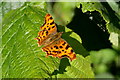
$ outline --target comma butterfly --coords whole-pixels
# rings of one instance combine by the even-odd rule
[[[45,46],[41,49],[48,54],[45,56],[51,56],[61,58],[66,57],[70,59],[72,61],[74,59],[76,59],[76,55],[72,48],[71,46],[70,48],[70,46],[65,40],[61,38],[62,34],[62,32],[57,32],[57,28],[55,23],[51,15],[50,14],[46,14],[45,19],[45,23],[39,28],[43,31],[39,31],[38,33],[38,37],[34,39],[38,40],[38,46],[44,45]]]

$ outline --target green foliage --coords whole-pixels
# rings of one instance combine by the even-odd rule
[[[85,58],[81,55],[80,55],[78,51],[81,51],[86,54],[88,53],[80,43],[82,43],[79,41],[81,41],[78,35],[67,28],[65,28],[65,32],[62,38],[67,37],[67,35],[70,31],[70,36],[68,42],[73,40],[71,38],[73,37],[75,41],[80,44],[80,50],[77,50],[77,59],[71,62],[66,58],[61,59],[61,60],[57,58],[49,57],[46,58],[46,53],[42,52],[41,47],[38,47],[37,45],[37,41],[34,40],[35,37],[37,37],[37,33],[39,32],[39,27],[43,25],[44,21],[44,17],[46,14],[47,13],[46,8],[46,3],[33,3],[27,2],[21,7],[14,10],[12,10],[6,14],[3,18],[2,35],[2,77],[5,78],[53,78],[51,77],[56,78],[54,77],[63,78],[61,77],[68,78],[93,78],[94,76],[93,72],[90,65],[91,64],[89,56],[85,57]],[[76,43],[76,42],[74,42],[72,43]]]
[[[2,6],[2,41],[2,46],[1,50],[2,56],[2,77],[5,78],[61,78],[94,78],[94,74],[96,78],[111,78],[120,77],[119,67],[120,67],[119,63],[120,53],[120,14],[119,3],[113,2],[73,2],[74,3],[68,2],[57,2],[53,3],[49,2],[35,2],[11,3],[6,3],[2,2],[0,6]],[[37,41],[33,39],[37,37],[37,33],[41,30],[38,28],[44,24],[44,17],[46,13],[50,13],[53,17],[58,26],[57,27],[59,32],[64,32],[62,36],[62,38],[66,40],[71,46],[75,52],[77,57],[76,59],[71,62],[70,60],[66,58],[61,59],[50,57],[52,56],[46,57],[46,53],[41,50],[42,45],[41,47],[37,47]],[[23,4],[22,6],[19,4]],[[14,6],[10,6],[13,5],[14,3]],[[92,64],[93,66],[90,65]]]
[[[114,62],[112,61],[115,61],[115,59],[119,60],[117,59],[117,55],[116,51],[115,51],[111,49],[103,49],[99,51],[91,51],[90,53],[91,55],[91,59],[94,65],[94,72],[97,73],[96,78],[114,78],[114,77],[110,72],[109,74],[109,70],[112,69],[110,68],[116,65],[110,65]]]
[[[114,61],[115,57],[116,59],[117,53],[111,49],[102,49],[104,50],[97,51],[93,51],[89,52],[91,53],[91,59],[95,67],[96,73],[101,73],[105,72],[110,68],[106,68],[111,66],[109,64],[113,63],[111,62]]]
[[[98,11],[106,22],[106,27],[108,31],[110,34],[111,37],[113,34],[113,33],[117,35],[116,37],[117,41],[116,41],[113,41],[113,38],[108,39],[113,43],[113,45],[114,48],[119,49],[120,49],[120,42],[117,42],[119,41],[120,41],[120,14],[119,10],[120,12],[119,6],[119,2],[118,4],[115,2],[102,3],[96,2],[86,2],[88,3],[84,2],[81,2],[80,4],[81,4],[86,6],[83,6],[82,10],[83,12],[92,11],[90,12],[94,11]],[[76,5],[79,7],[78,5],[79,3],[77,3]],[[116,44],[114,44],[116,42],[118,43]],[[113,8],[114,11],[112,11]]]

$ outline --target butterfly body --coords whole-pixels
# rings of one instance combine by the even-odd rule
[[[44,45],[45,46],[41,49],[48,54],[45,56],[51,56],[61,58],[66,57],[70,59],[71,61],[76,58],[75,52],[73,50],[71,46],[70,48],[70,46],[65,40],[61,38],[63,32],[57,32],[57,29],[56,24],[55,24],[53,19],[51,15],[49,14],[48,13],[45,17],[45,23],[39,28],[43,31],[39,31],[38,33],[38,37],[35,39],[38,40],[38,46]]]

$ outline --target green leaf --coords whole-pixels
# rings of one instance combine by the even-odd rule
[[[46,14],[47,13],[46,8],[47,4],[42,2],[40,3],[33,3],[27,2],[21,7],[17,9],[11,11],[6,14],[3,19],[2,34],[2,77],[5,78],[53,78],[56,76],[60,78],[66,77],[73,78],[93,78],[94,76],[93,72],[90,65],[91,64],[89,56],[85,57],[85,58],[81,56],[79,51],[81,51],[86,54],[88,54],[88,53],[80,43],[81,43],[80,37],[75,33],[73,32],[72,31],[69,38],[68,39],[70,40],[65,39],[69,44],[74,48],[76,42],[78,43],[78,46],[82,46],[80,48],[80,50],[75,49],[75,52],[77,52],[77,59],[72,61],[73,62],[70,61],[66,58],[61,59],[61,60],[57,58],[51,57],[50,56],[46,58],[46,53],[44,52],[42,52],[41,47],[38,47],[37,45],[37,41],[33,39],[36,38],[39,31],[39,27],[43,25],[44,23],[44,17]],[[63,38],[67,37],[68,35],[67,31],[71,31],[70,29],[66,28],[65,30],[65,34],[63,34]],[[73,38],[75,42],[68,42],[72,40]],[[75,44],[73,45],[70,44]],[[73,73],[70,72],[72,71]],[[73,76],[68,76],[71,75]]]

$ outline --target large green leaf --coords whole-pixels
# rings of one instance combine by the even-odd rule
[[[46,14],[47,13],[46,8],[47,4],[42,2],[40,3],[26,3],[21,7],[15,10],[13,10],[6,14],[3,19],[2,34],[2,77],[5,78],[48,78],[57,77],[61,78],[65,77],[72,78],[93,78],[94,76],[90,64],[91,64],[89,56],[88,56],[85,58],[79,54],[81,53],[88,54],[88,53],[81,44],[81,41],[79,36],[78,35],[67,28],[65,26],[65,32],[62,37],[67,39],[64,40],[68,41],[73,48],[77,54],[77,56],[76,60],[70,61],[66,58],[61,59],[61,60],[57,58],[49,57],[46,58],[46,53],[42,52],[41,47],[38,47],[37,45],[37,41],[34,40],[35,37],[37,37],[37,33],[39,32],[39,28],[44,22],[44,17]],[[75,48],[75,44],[78,44],[77,48],[76,46]],[[69,33],[70,31],[70,35]]]

